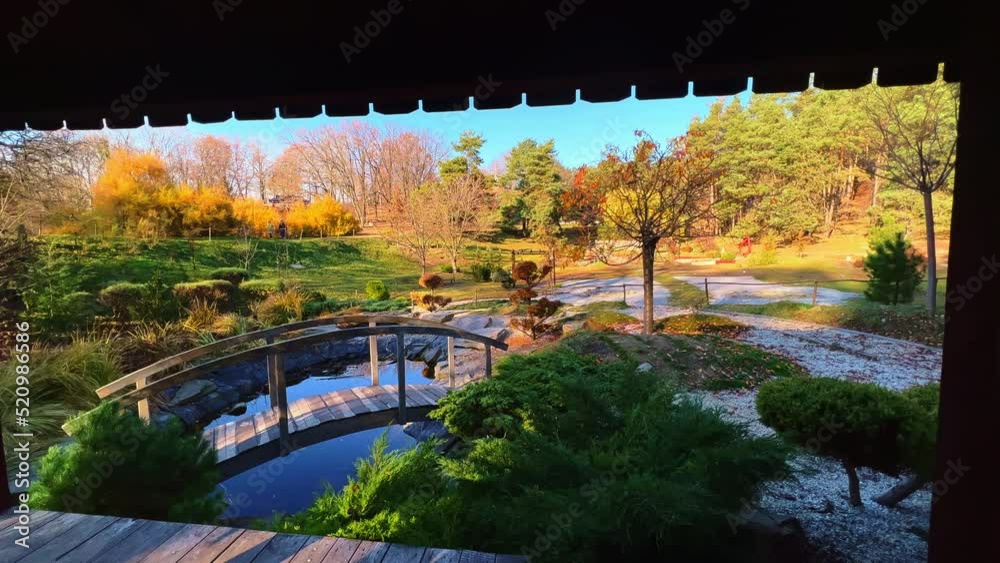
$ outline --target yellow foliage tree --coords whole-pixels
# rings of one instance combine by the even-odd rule
[[[95,216],[111,222],[114,227],[122,231],[145,230],[159,230],[163,227],[164,211],[163,206],[163,191],[170,188],[170,180],[166,165],[162,160],[153,154],[116,149],[112,151],[99,178],[93,188]]]
[[[258,236],[264,236],[268,234],[269,228],[276,231],[280,218],[278,212],[271,206],[259,199],[249,198],[239,198],[233,201],[233,211],[236,221],[242,226],[247,228],[254,234]]]
[[[299,202],[292,206],[285,218],[289,230],[289,234],[293,236],[340,236],[355,232],[359,226],[357,219],[340,203],[330,196],[321,196],[307,204]]]
[[[191,234],[210,234],[215,233],[224,234],[231,230],[235,224],[233,201],[224,188],[216,187],[206,187],[194,188],[184,185],[178,189],[182,222],[185,231]]]

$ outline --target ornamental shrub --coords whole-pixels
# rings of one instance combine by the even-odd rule
[[[369,280],[365,287],[365,293],[368,300],[373,301],[384,301],[390,299],[390,293],[385,284],[382,280]]]
[[[136,305],[141,302],[145,294],[145,286],[141,284],[129,282],[118,282],[112,284],[100,291],[98,299],[100,303],[111,309],[113,315],[118,318],[127,320],[131,318],[136,310]]]
[[[792,443],[805,447],[816,454],[835,458],[841,461],[848,475],[851,504],[857,507],[862,503],[856,471],[857,467],[867,467],[894,476],[911,463],[917,452],[925,447],[930,429],[917,403],[896,392],[875,385],[820,377],[816,378],[784,378],[770,381],[759,388],[755,404],[762,421]]]
[[[902,233],[896,233],[894,237],[873,241],[870,251],[863,263],[864,270],[870,276],[865,295],[868,300],[893,305],[912,302],[916,288],[923,279],[924,258],[917,253],[909,242],[904,239]]]
[[[229,306],[235,290],[234,284],[229,281],[220,279],[212,279],[196,282],[181,283],[174,285],[173,292],[179,302],[186,307],[190,307],[197,302],[202,302],[218,306],[223,309]]]
[[[219,477],[214,449],[198,434],[184,435],[180,422],[174,421],[162,427],[146,424],[133,413],[122,410],[118,404],[109,402],[67,424],[76,441],[68,445],[51,447],[40,463],[38,476],[28,491],[36,508],[77,513],[187,522],[212,522],[220,515],[224,506],[221,493],[216,489]]]
[[[212,280],[225,280],[230,282],[233,286],[238,287],[245,281],[250,279],[251,275],[249,271],[243,268],[229,267],[215,269],[209,273],[208,278]]]

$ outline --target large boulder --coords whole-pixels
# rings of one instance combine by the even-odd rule
[[[814,549],[810,545],[798,520],[794,518],[783,518],[758,509],[740,521],[739,533],[751,549],[745,561],[764,563],[799,563],[817,561]]]
[[[174,393],[170,403],[171,406],[179,406],[196,400],[215,391],[218,387],[213,381],[201,379],[194,379],[181,385],[179,389]]]

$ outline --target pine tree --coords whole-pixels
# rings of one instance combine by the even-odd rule
[[[910,243],[904,239],[902,233],[896,233],[893,237],[872,241],[870,254],[864,259],[864,268],[870,277],[865,295],[869,300],[893,305],[912,302],[916,287],[923,280],[924,258],[916,253]]]

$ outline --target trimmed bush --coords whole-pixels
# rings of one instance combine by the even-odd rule
[[[362,311],[367,312],[405,311],[411,308],[412,304],[410,299],[406,297],[396,297],[398,298],[378,301],[367,301],[361,304]]]
[[[244,282],[240,285],[239,290],[247,300],[252,302],[264,300],[268,295],[279,291],[285,285],[282,280],[272,279],[252,279]]]
[[[129,319],[136,309],[136,305],[141,302],[145,294],[145,286],[142,284],[127,282],[116,282],[100,291],[99,296],[100,303],[111,309],[113,316],[123,319]]]
[[[542,281],[551,272],[552,268],[549,264],[539,267],[534,261],[524,261],[516,264],[511,274],[514,280],[524,282],[528,289],[532,289]]]
[[[494,270],[491,265],[482,263],[475,263],[470,266],[468,271],[474,281],[481,282],[487,282],[491,281]]]
[[[766,383],[760,387],[756,400],[756,406],[762,422],[791,442],[807,448],[814,453],[835,458],[841,461],[848,475],[851,505],[862,505],[856,468],[866,467],[895,476],[908,465],[915,452],[922,450],[930,437],[926,415],[921,414],[919,406],[899,393],[870,384],[865,384],[826,378],[783,378]]]
[[[432,293],[443,285],[443,279],[438,274],[425,273],[420,278],[418,282],[420,286],[431,291]]]
[[[368,300],[373,301],[384,301],[390,299],[390,293],[385,284],[382,280],[369,280],[365,287],[365,293]]]
[[[69,446],[53,446],[41,461],[38,476],[29,491],[36,508],[77,513],[187,522],[213,522],[223,510],[222,494],[215,489],[219,478],[215,450],[198,435],[184,435],[180,422],[174,421],[162,428],[147,424],[131,413],[123,411],[116,403],[105,403],[93,411],[67,424],[76,441]]]
[[[525,316],[512,319],[510,322],[511,327],[516,329],[529,336],[532,340],[536,340],[540,336],[545,333],[551,331],[554,327],[547,322],[556,312],[562,304],[559,300],[551,301],[546,298],[542,298],[537,302],[527,307]]]
[[[494,282],[500,284],[505,289],[512,289],[516,283],[510,273],[500,267],[492,272],[490,279]]]
[[[208,274],[208,278],[212,280],[222,280],[229,281],[232,285],[237,287],[245,281],[249,280],[251,276],[250,272],[246,269],[233,267],[227,267],[223,268],[219,268],[212,271]]]
[[[529,303],[538,295],[537,292],[532,289],[526,288],[519,288],[511,293],[509,297],[512,304],[519,305],[522,303]]]
[[[174,294],[180,303],[186,307],[192,307],[197,301],[224,307],[228,306],[236,288],[230,281],[214,279],[196,282],[180,283],[173,287]]]

